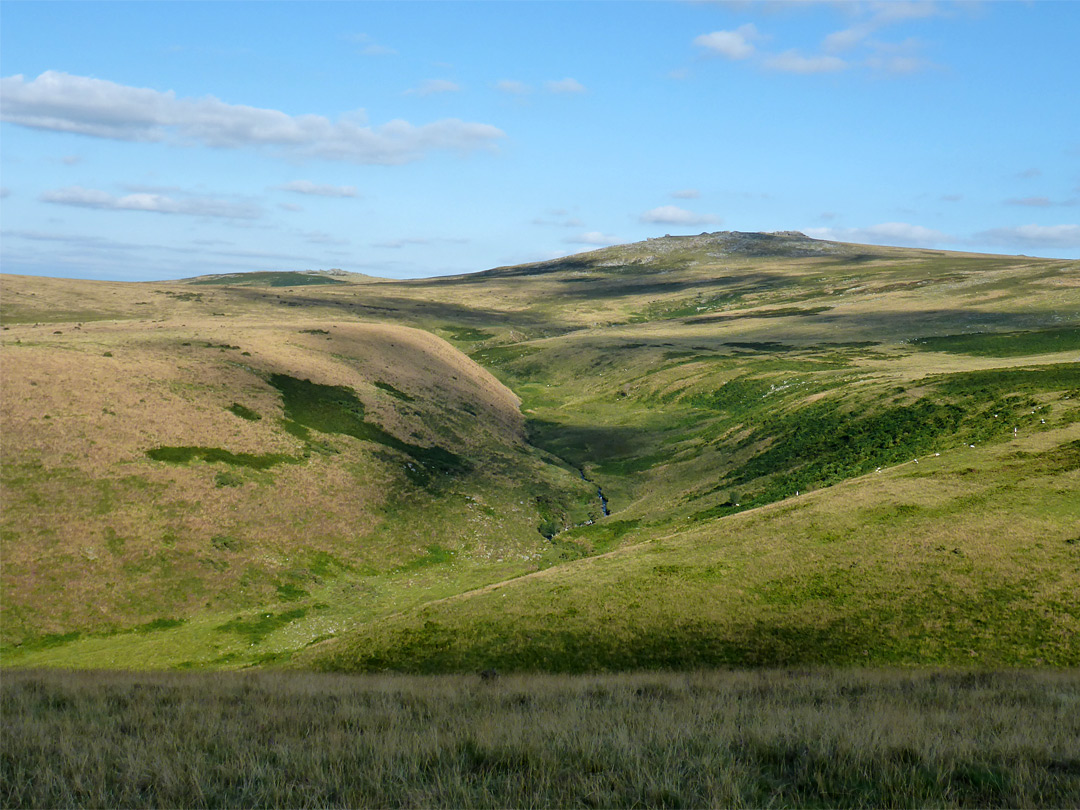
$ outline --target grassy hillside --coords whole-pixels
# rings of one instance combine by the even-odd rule
[[[232,666],[274,661],[341,669],[596,669],[809,663],[1080,665],[1080,612],[1072,595],[1080,584],[1080,263],[818,242],[796,234],[719,234],[651,240],[537,264],[448,278],[395,282],[345,274],[256,274],[137,285],[3,277],[3,661],[19,665]]]
[[[588,519],[594,497],[576,474],[545,459],[527,444],[516,397],[476,364],[433,335],[406,327],[342,322],[245,323],[206,320],[197,315],[180,322],[135,321],[11,327],[4,333],[3,459],[4,621],[5,663],[58,655],[58,662],[104,665],[243,663],[275,653],[279,647],[333,632],[343,620],[393,609],[544,563],[552,555],[538,528],[552,510],[560,520]],[[7,279],[4,286],[34,285],[35,279]]]

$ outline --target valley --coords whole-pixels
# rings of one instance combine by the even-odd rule
[[[4,666],[142,669],[282,667],[342,671],[594,671],[780,666],[1071,667],[1080,661],[1080,266],[1078,262],[822,242],[796,233],[721,233],[649,240],[545,262],[451,277],[396,282],[340,272],[243,274],[128,284],[2,276],[2,658]]]

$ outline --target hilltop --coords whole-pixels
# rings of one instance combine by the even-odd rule
[[[1080,664],[1080,611],[1072,598],[1080,573],[1080,262],[823,242],[796,233],[718,233],[648,240],[544,262],[451,277],[396,282],[340,272],[251,274],[132,284],[3,276],[3,635],[5,664],[231,667],[273,662],[334,669],[599,669],[779,664]]]

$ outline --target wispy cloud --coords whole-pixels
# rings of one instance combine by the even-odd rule
[[[398,239],[381,241],[372,243],[372,247],[395,249],[400,249],[411,246],[422,246],[444,244],[467,244],[470,240],[463,238],[439,237],[406,237]]]
[[[545,82],[545,89],[549,92],[558,94],[577,93],[582,93],[586,92],[586,87],[574,78],[565,78],[564,79]]]
[[[870,16],[850,27],[827,35],[821,44],[826,52],[836,53],[850,50],[861,44],[871,35],[888,26],[916,19],[923,19],[939,15],[941,11],[937,4],[928,0],[883,0],[863,5],[852,4],[851,8],[857,13],[869,10]]]
[[[940,231],[904,222],[888,222],[861,228],[807,228],[803,230],[810,237],[833,241],[898,246],[928,247],[957,242],[956,238]]]
[[[791,49],[767,58],[763,61],[763,66],[772,71],[805,75],[809,74],[828,73],[842,71],[848,68],[849,64],[843,59],[830,55],[821,55],[809,57],[801,55],[796,49]]]
[[[0,199],[3,199],[9,197],[11,193],[9,188],[5,187],[0,187]]]
[[[415,95],[423,97],[445,93],[458,92],[462,89],[460,85],[450,80],[444,79],[429,79],[422,82],[416,88],[412,88],[405,91],[405,95]]]
[[[263,214],[258,206],[248,203],[240,203],[209,197],[195,197],[179,199],[160,194],[144,193],[135,193],[117,197],[104,191],[76,186],[43,192],[39,198],[42,202],[86,208],[119,211],[138,211],[165,214],[232,219],[257,219]]]
[[[1011,205],[1029,207],[1071,207],[1080,204],[1080,200],[1076,199],[1071,199],[1056,201],[1044,196],[1029,196],[1031,197],[1006,199],[1005,203]]]
[[[1006,204],[1013,205],[1031,207],[1048,207],[1053,204],[1050,199],[1044,196],[1034,196],[1023,198],[1016,198],[1005,200]]]
[[[975,238],[991,244],[1032,248],[1073,248],[1080,247],[1080,224],[1065,224],[1052,226],[1026,225],[995,228],[978,233]]]
[[[345,245],[349,244],[348,240],[342,239],[321,231],[306,231],[301,233],[302,238],[307,242],[312,244],[327,245]]]
[[[548,226],[570,228],[579,228],[584,226],[583,221],[576,217],[572,217],[568,216],[568,212],[564,210],[554,210],[548,212],[548,217],[538,217],[532,220],[532,224],[542,226]]]
[[[608,246],[620,243],[621,239],[617,236],[603,233],[599,231],[590,231],[565,238],[563,242],[569,244],[575,244],[597,246]]]
[[[368,164],[395,165],[418,160],[433,150],[469,151],[490,148],[506,134],[492,125],[446,119],[418,126],[398,119],[376,127],[369,126],[361,110],[335,121],[316,114],[291,115],[281,111],[226,103],[213,97],[179,98],[172,92],[127,86],[104,80],[48,71],[29,81],[20,75],[0,79],[0,94],[4,99],[0,119],[26,127],[119,140],[201,145],[218,148],[270,147],[290,157],[311,157]]]
[[[753,23],[748,23],[734,30],[722,30],[698,36],[693,40],[693,44],[705,49],[711,53],[733,60],[742,60],[754,55],[755,47],[751,42],[761,37]]]
[[[671,191],[670,197],[677,199],[698,199],[701,195],[699,189],[684,189],[672,192]]]
[[[398,53],[395,49],[377,43],[369,34],[359,33],[355,34],[347,34],[342,38],[360,47],[359,51],[362,55],[371,56],[384,56],[395,55]]]
[[[656,224],[668,224],[688,226],[693,225],[718,224],[723,221],[717,216],[709,214],[701,215],[673,205],[668,205],[655,208],[645,212],[639,216],[639,221],[643,223]]]
[[[528,85],[522,82],[515,80],[504,79],[496,82],[495,85],[496,89],[502,92],[514,95],[525,95],[531,92],[532,88]]]
[[[922,56],[923,43],[913,37],[898,43],[889,43],[873,41],[867,43],[873,52],[865,60],[865,65],[877,72],[897,76],[906,75],[937,67],[934,63]]]
[[[295,180],[276,187],[283,190],[301,194],[340,198],[354,198],[358,196],[358,192],[355,186],[340,186],[317,184],[307,180]]]
[[[692,44],[713,54],[732,60],[745,60],[770,71],[806,75],[834,73],[850,69],[868,69],[876,73],[896,76],[914,73],[935,66],[920,53],[925,44],[913,37],[897,42],[882,39],[886,28],[903,23],[940,15],[942,11],[933,0],[875,0],[871,2],[817,3],[812,0],[778,3],[761,2],[735,6],[739,11],[779,9],[789,10],[824,5],[843,14],[849,23],[848,27],[831,32],[822,39],[820,53],[808,55],[795,47],[772,52],[760,50],[757,44],[772,38],[750,22],[733,30],[721,30],[695,37]]]
[[[1015,177],[1019,179],[1031,179],[1039,177],[1042,175],[1042,171],[1038,168],[1034,167],[1030,167],[1017,173]]]

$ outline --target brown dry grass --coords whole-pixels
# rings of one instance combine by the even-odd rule
[[[282,674],[133,676],[120,673],[6,672],[2,684],[4,734],[0,743],[0,802],[6,807],[165,807],[281,806],[296,807],[805,807],[1071,807],[1080,802],[1080,679],[1076,672],[921,672],[854,670],[841,672],[773,671],[567,677],[358,677]]]
[[[357,543],[381,526],[388,498],[404,485],[400,466],[379,458],[379,448],[339,436],[330,441],[332,451],[263,471],[229,471],[224,464],[165,464],[147,459],[146,451],[159,446],[221,447],[233,453],[280,453],[299,459],[305,444],[281,430],[282,397],[267,381],[276,372],[354,390],[365,404],[368,418],[409,443],[442,446],[484,464],[492,453],[520,453],[524,435],[517,397],[473,361],[434,335],[406,326],[311,320],[311,310],[289,322],[250,310],[239,318],[220,319],[192,309],[211,309],[222,293],[211,290],[208,302],[187,302],[157,294],[169,319],[40,324],[4,321],[0,403],[4,606],[9,634],[30,611],[36,632],[62,632],[71,627],[115,627],[159,615],[183,616],[204,607],[253,604],[273,593],[282,573],[304,565],[305,554],[318,549],[348,564],[383,567],[408,561],[433,541]],[[95,308],[111,301],[119,313],[143,314],[138,302],[150,294],[144,287],[3,277],[4,306],[66,312],[80,300]],[[246,421],[227,410],[235,401],[263,416],[260,421]],[[222,558],[210,541],[218,535],[238,541]],[[414,398],[406,404],[374,385],[388,384]],[[233,475],[234,485],[220,486],[222,473]],[[453,533],[438,540],[454,545]]]

